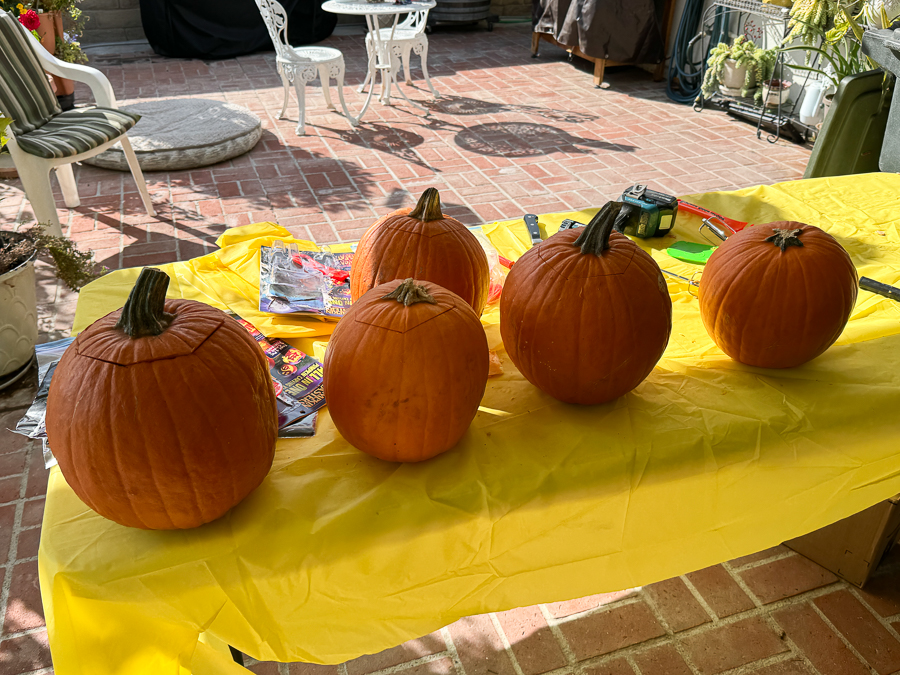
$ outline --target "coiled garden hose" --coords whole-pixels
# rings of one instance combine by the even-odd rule
[[[727,38],[728,17],[726,8],[716,8],[712,29],[709,33],[710,39],[705,50],[701,50],[702,58],[698,61],[691,60],[695,47],[695,43],[700,37],[698,33],[703,16],[704,0],[687,0],[676,36],[667,76],[666,91],[668,98],[678,103],[691,104],[699,94],[702,87],[703,65],[708,57],[710,49]]]

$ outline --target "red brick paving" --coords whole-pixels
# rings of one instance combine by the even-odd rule
[[[122,102],[159,97],[198,96],[244,104],[263,118],[264,136],[255,150],[228,163],[189,171],[147,174],[158,217],[145,216],[129,176],[84,166],[75,169],[83,206],[59,212],[69,236],[110,268],[190,258],[212,250],[214,239],[227,227],[269,219],[321,244],[356,239],[376,217],[410,202],[427,186],[439,187],[448,213],[469,224],[518,215],[598,205],[638,180],[675,193],[734,188],[800,177],[809,148],[757,139],[750,126],[709,111],[699,114],[666,101],[662,87],[639,69],[607,70],[608,87],[592,89],[589,65],[567,63],[561,51],[545,46],[540,60],[529,59],[527,28],[500,25],[493,33],[435,32],[428,65],[443,99],[433,103],[421,90],[409,92],[430,109],[427,115],[398,102],[393,108],[374,104],[359,129],[351,130],[340,116],[325,111],[320,90],[307,88],[307,137],[294,136],[295,120],[274,120],[282,96],[271,53],[212,63],[151,58],[98,60]],[[247,662],[258,675],[445,675],[667,675],[728,673],[732,675],[845,675],[900,672],[900,550],[889,554],[865,591],[860,591],[782,546],[645,587],[464,619],[430,636],[338,666]],[[38,447],[6,431],[32,400],[33,379],[0,397],[0,673],[12,675],[52,672],[36,576],[36,557],[47,477]],[[39,267],[40,328],[48,339],[68,334],[76,300]],[[5,229],[27,226],[32,214],[16,180],[0,185],[0,221]],[[350,87],[361,80],[364,58],[360,36],[329,38],[347,57],[348,103],[357,110],[362,100]]]

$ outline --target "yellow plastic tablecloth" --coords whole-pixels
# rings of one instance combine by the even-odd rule
[[[458,448],[420,465],[382,463],[347,446],[324,412],[314,439],[279,440],[273,470],[260,488],[220,521],[186,532],[149,532],[121,527],[93,513],[74,495],[57,469],[51,473],[39,558],[41,586],[55,669],[59,675],[244,673],[227,658],[226,642],[257,659],[338,663],[433,631],[463,616],[643,585],[760,550],[838,520],[900,492],[900,304],[863,291],[843,337],[825,355],[798,369],[770,371],[735,364],[711,343],[700,322],[697,303],[683,283],[670,283],[674,309],[672,341],[658,367],[637,390],[605,406],[579,407],[555,402],[523,380],[502,351],[504,375],[490,380],[480,412]],[[802,181],[689,198],[741,221],[796,219],[826,228],[849,250],[861,274],[892,284],[900,282],[900,175],[872,175]],[[264,316],[254,311],[258,243],[287,233],[266,224],[226,231],[221,251],[193,261],[162,266],[173,276],[172,294],[230,307],[271,335],[300,337],[300,344],[325,336],[332,325]],[[136,273],[126,269],[95,282],[81,292],[75,330],[121,304]],[[502,254],[514,259],[529,246],[521,220],[483,227]],[[666,269],[689,275],[693,266],[677,263],[662,251],[673,239],[640,241]],[[492,346],[499,347],[496,312],[483,318]],[[696,240],[696,220],[681,220],[676,235]],[[551,233],[568,213],[540,219]]]

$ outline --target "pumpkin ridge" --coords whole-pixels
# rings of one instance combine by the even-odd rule
[[[548,301],[556,300],[550,297],[553,295],[552,290],[549,284],[544,283],[543,274],[541,276],[539,288],[543,291],[543,295],[540,297],[537,311],[535,313],[539,320],[534,322],[534,325],[530,326],[531,332],[524,344],[533,344],[537,343],[536,335],[540,335],[544,332],[540,330],[540,322],[541,317],[545,316],[545,307]],[[518,333],[517,348],[518,353],[529,354],[528,348],[522,346],[522,341],[525,336],[521,328]],[[533,360],[529,355],[529,366],[533,367]],[[540,267],[538,270],[529,270],[533,274],[540,271]]]
[[[268,414],[275,418],[277,408],[274,392],[265,359],[260,350],[259,346],[238,323],[225,323],[225,330],[239,335],[246,352],[253,355],[262,364],[262,369],[249,368],[244,360],[238,361],[243,374],[237,376],[237,380],[262,380],[264,398],[254,394],[252,401],[258,406],[253,411],[253,421],[261,426],[264,415]],[[267,460],[265,468],[258,477],[254,475],[252,481],[246,481],[246,485],[241,486],[237,481],[241,477],[235,469],[234,453],[225,453],[224,449],[228,447],[228,438],[219,445],[228,461],[222,463],[228,466],[228,473],[233,485],[235,499],[239,502],[261,485],[271,468],[275,452],[275,443],[277,439],[277,422],[273,421],[271,439],[267,443],[266,454]],[[217,341],[204,348],[201,353],[201,361],[207,368],[214,370],[221,359],[216,359],[212,352],[217,350],[226,358],[233,357],[234,351],[225,350]],[[214,420],[218,411],[210,411],[209,416]],[[229,373],[218,371],[218,378]],[[209,357],[213,359],[213,363],[208,362]],[[253,439],[244,439],[249,442]]]
[[[158,362],[148,362],[148,367],[152,376],[151,380],[155,384],[157,393],[168,418],[168,427],[173,439],[179,441],[178,445],[182,446],[177,422],[172,410],[169,399],[164,393],[165,388],[160,380]],[[168,491],[155,480],[153,482],[160,496],[159,503],[171,525],[175,528],[179,526],[169,507],[169,498]],[[194,512],[199,513],[203,518],[203,512],[199,505],[199,500],[193,480],[190,480],[190,492],[193,499],[192,505]],[[188,469],[187,462],[183,452],[183,448],[179,447],[179,451],[171,454],[180,460],[185,474],[193,478],[193,474]],[[151,475],[157,475],[153,469],[153,463],[150,458],[154,453],[145,445],[148,457],[147,464],[151,471]],[[132,379],[138,374],[136,369],[131,369]],[[178,506],[184,506],[183,498]],[[179,501],[172,497],[172,502]],[[159,425],[158,417],[155,424]]]
[[[613,263],[597,256],[597,261],[590,260],[586,262],[582,259],[569,256],[562,251],[555,250],[556,247],[535,247],[537,254],[546,265],[553,269],[559,268],[558,273],[562,278],[574,280],[595,278],[620,275],[626,274],[631,266],[639,246],[635,245],[625,253],[622,246],[617,246],[617,250],[612,254],[623,258],[628,254],[628,259],[620,270],[609,270],[608,267]],[[581,267],[587,268],[598,267],[597,271],[592,270],[589,274],[575,272]],[[566,245],[571,242],[563,241],[559,245]],[[561,257],[561,262],[556,260]]]
[[[760,281],[758,285],[769,284],[768,279],[772,278],[771,283],[773,287],[779,288],[784,286],[785,278],[792,273],[785,265],[784,252],[779,250],[776,254],[764,245],[760,245],[761,254],[756,257],[770,260],[766,273]],[[766,298],[757,292],[753,307],[753,311],[749,312],[750,316],[758,311],[760,315],[764,315],[787,313],[790,309],[790,298],[786,293],[776,298],[770,297]],[[739,344],[739,354],[744,355],[744,335]],[[803,254],[791,256],[797,259],[791,262],[802,264]],[[760,355],[758,345],[751,345],[751,353]],[[757,310],[760,300],[767,301],[762,303],[763,307]],[[780,300],[777,307],[773,308],[776,300]],[[808,312],[809,304],[803,310]],[[780,333],[777,339],[782,340]],[[782,350],[776,348],[776,353]]]
[[[232,501],[236,503],[247,495],[241,495],[237,482],[238,477],[228,454],[225,449],[232,439],[220,437],[220,425],[211,424],[210,429],[214,436],[222,465],[228,468],[227,473],[231,482],[232,492]],[[212,376],[218,385],[222,387],[218,364],[222,361],[208,352],[212,351],[212,343],[209,348],[198,354],[199,361]],[[218,351],[227,357],[228,353],[217,344]],[[214,410],[208,413],[211,418],[215,419],[216,411]],[[253,376],[253,373],[242,374],[243,377]],[[207,357],[212,358],[212,363],[207,362]],[[185,386],[191,384],[185,379]],[[255,344],[253,349],[259,349]]]
[[[77,388],[73,399],[75,402],[71,419],[75,420],[79,419],[78,409],[86,393],[84,390],[86,384],[93,384],[92,378],[85,377],[78,380]],[[77,462],[72,462],[71,472],[73,476],[71,483],[66,476],[66,480],[74,489],[79,486],[83,481],[80,476],[80,467]],[[72,429],[71,423],[65,426],[66,432],[66,438],[63,447],[68,448],[71,444]],[[72,360],[77,357],[77,352],[69,355]],[[66,357],[67,353],[65,351],[62,358]],[[66,390],[65,395],[70,394]]]
[[[457,308],[452,306],[446,307],[445,305],[443,311],[437,313],[418,323],[414,326],[405,330],[398,330],[374,323],[374,319],[359,317],[355,319],[356,323],[360,323],[374,328],[404,335],[413,331],[438,317],[455,310]]]
[[[126,478],[128,474],[123,468],[128,466],[128,458],[121,456],[120,448],[125,447],[116,442],[111,454],[115,464],[117,474],[121,479],[122,491],[136,521],[140,522],[145,529],[151,527],[141,514],[141,509],[135,506],[135,500],[132,495],[130,479]],[[152,462],[148,458],[152,454],[148,448],[146,435],[135,434],[135,443],[140,449],[144,457],[145,464],[148,468],[150,475],[148,483],[152,486],[159,503],[164,504],[163,496],[155,479]],[[109,428],[114,428],[115,423],[113,406],[108,405],[108,401],[104,401],[109,414]],[[136,428],[141,428],[140,415],[141,411],[139,407],[131,412],[136,416],[135,423]],[[129,383],[132,388],[135,386],[135,374],[133,370],[128,372],[131,377]],[[109,387],[105,390],[109,392],[108,397],[115,393],[113,388]],[[171,514],[170,515],[164,505],[163,509],[172,524]],[[109,371],[107,379],[111,381],[113,373]],[[132,389],[138,392],[141,389]]]
[[[728,281],[729,285],[725,293],[716,293],[716,320],[714,326],[714,330],[717,334],[721,331],[720,321],[724,321],[726,314],[722,309],[728,301],[729,296],[734,290],[740,286],[739,277],[759,261],[757,260],[765,255],[765,250],[761,247],[754,251],[755,254],[740,267],[734,269],[733,275],[729,266],[723,267],[718,270],[716,276],[722,276],[722,272],[728,273],[726,277]],[[738,350],[742,349],[742,344],[738,341]],[[729,257],[726,261],[732,265],[734,264]]]

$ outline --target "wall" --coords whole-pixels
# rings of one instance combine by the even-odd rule
[[[492,0],[490,8],[491,13],[495,14],[501,17],[530,17],[532,13],[531,4],[530,0]]]
[[[146,39],[141,22],[139,6],[139,0],[83,0],[80,6],[90,20],[86,23],[82,44],[91,44],[111,42],[117,42]],[[531,0],[493,0],[491,6],[492,13],[503,16],[531,17]],[[356,22],[340,21],[340,16],[339,23],[363,23],[361,16]]]
[[[83,0],[79,6],[89,18],[85,25],[82,43],[87,44],[141,40],[146,39],[142,26],[139,5],[139,0]]]

